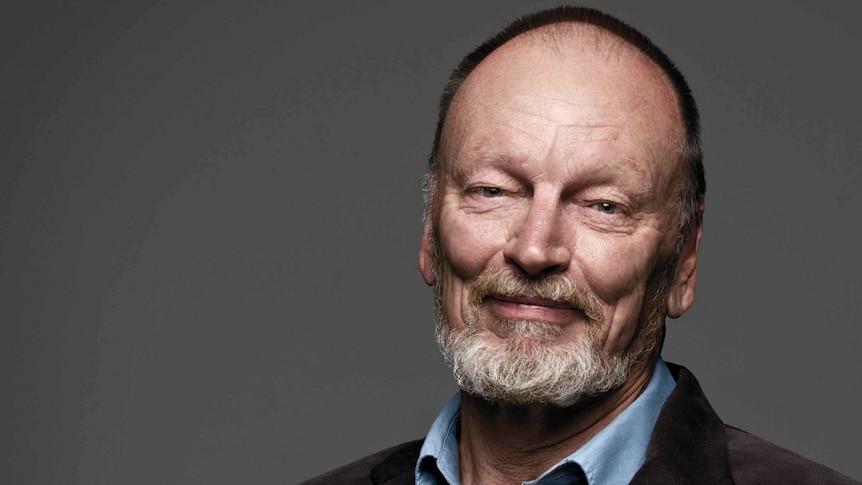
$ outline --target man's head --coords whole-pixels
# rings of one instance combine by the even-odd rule
[[[631,28],[592,10],[558,9],[517,22],[469,56],[453,74],[441,100],[440,118],[429,170],[425,232],[419,266],[426,281],[435,286],[440,346],[464,390],[492,401],[570,405],[617,388],[625,382],[633,368],[647,366],[659,351],[665,315],[680,316],[693,302],[704,185],[696,107],[681,76],[660,51]]]

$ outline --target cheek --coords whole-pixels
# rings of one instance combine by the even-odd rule
[[[591,241],[582,237],[580,258],[583,275],[590,288],[605,304],[607,324],[602,330],[605,349],[612,352],[620,351],[628,346],[636,333],[644,305],[646,291],[655,261],[656,248],[654,243],[630,240],[612,241]]]
[[[451,218],[447,219],[441,216],[439,224],[439,239],[444,259],[448,262],[451,270],[456,277],[463,279],[471,279],[483,272],[498,253],[502,255],[502,249],[505,243],[505,233],[500,224],[493,224],[469,218]]]
[[[593,291],[605,302],[612,305],[643,293],[656,263],[656,243],[650,240],[623,238],[616,240],[592,240],[588,238],[581,238],[578,256],[585,280]]]
[[[643,291],[635,291],[618,300],[610,309],[608,315],[608,323],[603,330],[604,334],[603,348],[610,353],[616,353],[622,351],[630,346],[637,333],[643,306]]]

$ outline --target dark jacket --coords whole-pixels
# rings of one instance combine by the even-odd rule
[[[722,422],[708,403],[695,377],[684,367],[667,364],[677,383],[664,405],[658,418],[648,446],[646,461],[633,478],[631,484],[655,484],[659,485],[688,484],[849,484],[859,483],[828,468]],[[374,454],[308,481],[303,485],[334,484],[360,484],[399,485],[414,484],[414,471],[423,440],[419,440],[400,445]]]

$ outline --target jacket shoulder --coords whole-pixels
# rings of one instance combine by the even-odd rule
[[[725,425],[728,457],[733,479],[736,484],[787,484],[791,485],[812,484],[859,484],[859,483],[825,466],[805,458],[791,451],[764,440],[732,426]]]
[[[417,440],[398,445],[375,453],[340,467],[301,483],[300,485],[320,485],[343,484],[347,485],[382,484],[394,477],[413,471],[423,440]]]

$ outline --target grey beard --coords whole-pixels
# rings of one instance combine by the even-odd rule
[[[574,405],[589,397],[601,395],[622,386],[636,360],[629,352],[618,356],[607,356],[591,342],[576,342],[554,347],[542,338],[535,338],[535,328],[544,324],[540,322],[511,322],[512,327],[535,327],[525,332],[514,330],[503,342],[489,330],[475,326],[453,331],[445,318],[438,318],[437,329],[438,344],[461,389],[470,394],[492,402],[520,405],[535,403],[565,407]]]
[[[506,271],[480,276],[469,301],[463,328],[452,328],[441,301],[440,272],[436,291],[436,330],[438,344],[460,387],[463,391],[491,402],[519,405],[544,404],[567,407],[617,389],[626,381],[633,366],[652,355],[663,327],[664,312],[662,303],[668,293],[664,284],[649,303],[650,310],[629,347],[619,354],[611,355],[604,351],[597,336],[604,320],[597,298],[588,292],[573,285],[561,275],[550,277],[550,284],[543,280],[532,282]],[[493,322],[502,337],[479,324],[479,310],[484,294],[497,293],[515,296],[526,291],[541,296],[572,302],[587,315],[585,331],[577,341],[553,344],[562,331],[559,326],[543,322],[510,320]]]

